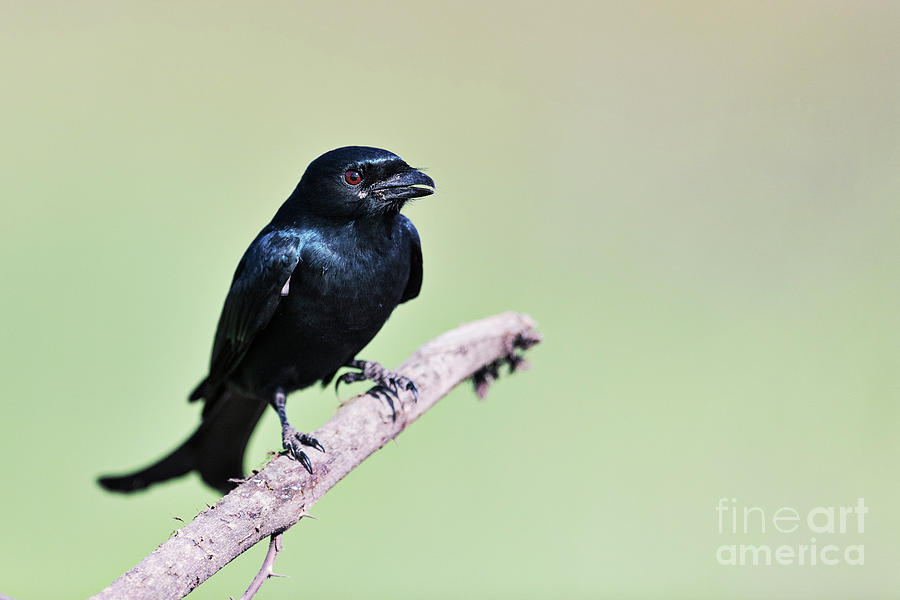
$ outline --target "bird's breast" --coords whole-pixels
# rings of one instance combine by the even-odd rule
[[[365,247],[358,245],[315,252],[305,257],[299,266],[299,283],[295,275],[287,299],[299,313],[300,320],[310,325],[348,332],[376,330],[381,327],[399,301],[409,275],[409,257],[391,245],[380,247]],[[315,305],[316,311],[311,314],[304,309]]]
[[[264,399],[278,387],[289,391],[307,386],[332,374],[365,346],[381,328],[401,299],[409,277],[411,258],[409,248],[385,238],[363,243],[353,238],[318,236],[311,244],[307,238],[302,248],[299,261],[271,320],[257,338],[234,378],[234,385]]]

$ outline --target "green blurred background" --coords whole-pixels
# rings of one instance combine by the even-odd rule
[[[131,566],[217,496],[192,476],[132,497],[104,494],[93,477],[142,465],[177,444],[196,424],[199,409],[184,399],[204,374],[219,310],[237,259],[318,154],[344,144],[387,147],[434,176],[439,192],[407,209],[423,238],[426,277],[421,297],[398,310],[364,355],[395,366],[418,344],[461,322],[513,308],[537,318],[547,341],[530,354],[535,370],[499,382],[482,404],[465,385],[348,477],[313,509],[317,517],[288,532],[277,570],[293,577],[266,583],[259,598],[896,598],[900,587],[900,486],[897,475],[900,380],[900,6],[897,2],[591,3],[341,3],[319,8],[295,3],[3,2],[0,9],[2,156],[0,239],[0,590],[21,600],[88,596]],[[722,496],[765,508],[849,505],[862,496],[870,508],[864,535],[818,536],[841,545],[865,543],[865,566],[727,567],[716,564],[715,549],[722,543],[808,544],[809,535],[719,535],[714,507]],[[239,596],[263,560],[264,543],[238,559],[190,596],[215,599]],[[301,428],[318,428],[337,408],[332,391],[307,390],[291,397],[290,415]],[[275,415],[268,415],[251,443],[247,467],[262,464],[279,439]]]

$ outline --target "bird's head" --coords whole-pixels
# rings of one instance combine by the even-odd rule
[[[408,200],[434,193],[435,184],[431,178],[410,166],[398,156],[385,150],[371,147],[351,146],[336,149],[326,153],[313,161],[306,170],[291,199],[295,209],[329,218],[346,218],[353,219],[397,214]]]

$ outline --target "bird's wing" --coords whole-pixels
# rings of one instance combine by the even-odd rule
[[[256,335],[265,328],[276,310],[283,295],[287,295],[290,285],[298,283],[290,280],[299,261],[302,238],[297,233],[275,230],[263,231],[246,251],[237,268],[219,322],[213,347],[209,376],[201,387],[208,391],[219,387],[238,366]]]
[[[409,219],[401,215],[403,229],[405,233],[405,237],[410,245],[411,260],[410,265],[410,271],[405,290],[399,302],[402,303],[417,297],[421,289],[423,273],[423,264],[420,239],[417,231],[415,227]]]

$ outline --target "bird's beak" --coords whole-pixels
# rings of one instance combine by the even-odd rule
[[[383,201],[392,203],[433,194],[435,190],[435,183],[430,177],[415,169],[409,169],[370,186],[368,191],[376,198]]]

